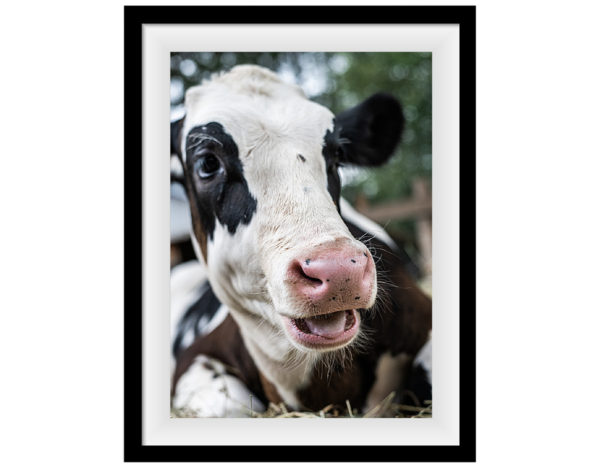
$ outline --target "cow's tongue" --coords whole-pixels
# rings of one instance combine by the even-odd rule
[[[345,310],[333,313],[304,319],[304,323],[306,327],[312,334],[321,336],[327,338],[336,338],[344,332],[346,323],[347,315]]]

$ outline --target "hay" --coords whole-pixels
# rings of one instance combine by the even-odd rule
[[[299,411],[290,409],[283,403],[276,404],[270,403],[266,411],[261,413],[254,411],[250,411],[251,417],[260,418],[432,418],[432,401],[424,401],[425,406],[412,405],[396,403],[393,401],[396,395],[394,391],[385,398],[371,409],[363,414],[356,408],[352,408],[350,403],[347,399],[344,406],[330,404],[318,411],[313,412],[305,411]],[[171,418],[193,418],[197,417],[192,410],[181,408],[171,410]]]
[[[263,413],[255,413],[255,417],[260,418],[370,418],[377,418],[381,417],[394,418],[432,418],[432,401],[424,401],[425,406],[419,406],[394,403],[395,392],[392,392],[377,405],[366,413],[361,414],[359,410],[351,407],[350,401],[346,400],[346,407],[330,404],[318,411],[314,412],[310,412],[289,410],[283,403],[277,405],[270,403],[269,408]]]

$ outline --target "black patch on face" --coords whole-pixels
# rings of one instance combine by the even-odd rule
[[[339,128],[334,127],[333,133],[327,129],[324,140],[322,153],[326,163],[327,181],[327,188],[339,212],[340,210],[339,203],[341,192],[341,184],[338,169],[341,165],[344,150],[340,136]]]
[[[186,138],[186,151],[185,174],[188,196],[196,201],[196,213],[192,213],[192,217],[197,216],[204,232],[212,239],[214,234],[215,224],[215,219],[227,227],[229,233],[234,234],[240,224],[248,224],[256,210],[257,200],[251,195],[243,173],[243,168],[240,160],[237,146],[231,136],[226,132],[221,124],[215,122],[211,122],[204,125],[197,126],[190,130]],[[215,171],[215,167],[221,169]]]

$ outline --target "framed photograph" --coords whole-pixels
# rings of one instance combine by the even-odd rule
[[[210,6],[188,7],[125,6],[125,440],[124,461],[385,461],[475,461],[475,7]]]

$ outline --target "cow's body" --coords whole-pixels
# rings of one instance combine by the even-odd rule
[[[193,239],[207,282],[196,273],[198,289],[188,288],[188,307],[175,338],[174,349],[177,360],[173,389],[173,407],[190,409],[195,415],[238,416],[262,409],[269,402],[282,402],[293,408],[318,410],[329,404],[349,404],[366,410],[402,385],[404,371],[429,338],[431,327],[431,302],[404,271],[383,233],[374,238],[366,220],[341,202],[337,163],[380,165],[394,151],[403,123],[398,103],[386,96],[375,96],[358,107],[334,117],[329,111],[307,100],[298,88],[280,82],[275,75],[258,67],[244,66],[186,93],[186,120],[175,126],[173,146],[185,170],[185,183],[192,213]]]

